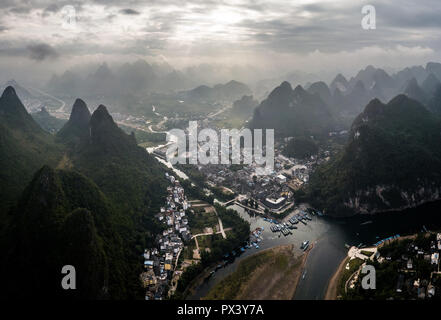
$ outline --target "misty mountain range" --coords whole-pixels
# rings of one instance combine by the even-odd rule
[[[101,64],[96,70],[85,75],[69,70],[60,75],[53,75],[46,86],[50,92],[64,96],[76,96],[81,93],[84,96],[110,96],[131,94],[134,95],[143,95],[150,92],[167,92],[180,89],[187,89],[197,85],[189,78],[182,73],[173,69],[168,64],[150,64],[143,60],[139,60],[133,63],[126,63],[119,67],[112,69],[105,63]]]
[[[434,113],[441,114],[441,63],[428,63],[425,68],[419,67],[407,68],[391,76],[383,70],[369,66],[358,72],[356,76],[348,80],[339,73],[329,85],[322,81],[315,82],[308,85],[306,90],[299,84],[294,91],[288,82],[284,82],[273,90],[261,103],[256,109],[251,124],[252,128],[274,128],[279,136],[304,136],[326,134],[330,131],[335,131],[348,129],[354,119],[373,98],[386,103],[399,94],[404,94],[420,103]]]
[[[224,100],[232,102],[238,100],[247,95],[251,95],[252,93],[248,86],[240,82],[232,80],[225,84],[218,84],[212,87],[210,87],[203,85],[197,87],[191,90],[187,91],[180,92],[179,95],[182,99],[189,99],[199,101],[220,101]]]
[[[425,67],[419,66],[406,68],[390,76],[384,69],[368,66],[349,79],[339,74],[328,84],[323,81],[312,82],[304,86],[298,85],[294,91],[288,82],[284,82],[263,99],[254,112],[251,127],[275,128],[281,136],[304,136],[321,134],[337,130],[347,130],[355,118],[369,101],[376,98],[385,103],[397,95],[403,93],[421,103],[432,112],[441,114],[441,63],[429,62]],[[126,64],[118,69],[113,70],[105,62],[93,72],[82,78],[69,71],[59,77],[54,76],[48,85],[54,95],[107,97],[129,97],[146,94],[146,92],[159,90],[162,85],[169,93],[161,96],[178,102],[184,100],[189,104],[211,103],[220,101],[238,102],[245,97],[254,94],[248,86],[233,79],[227,83],[212,86],[200,85],[188,90],[178,90],[177,88],[190,85],[184,75],[174,70],[168,65],[149,64],[141,59],[132,64]],[[12,80],[5,84],[17,87],[17,93],[27,107],[32,104],[34,113],[37,105],[41,107],[35,94]],[[127,102],[111,110],[126,113],[125,106]]]
[[[165,63],[149,63],[144,60],[138,60],[132,63],[126,63],[118,67],[110,66],[105,62],[88,72],[78,72],[74,70],[68,70],[59,75],[53,75],[45,87],[51,92],[61,95],[76,96],[79,92],[84,98],[87,94],[96,95],[107,93],[112,95],[121,94],[144,94],[152,92],[170,93],[186,90],[202,85],[214,85],[213,80],[209,83],[198,74],[205,73],[205,78],[212,78],[216,79],[215,68],[209,68],[202,70],[191,68],[180,71]],[[421,66],[409,67],[389,75],[385,70],[371,66],[359,71],[356,75],[348,79],[339,73],[328,85],[330,91],[333,96],[337,87],[344,96],[356,87],[358,80],[362,82],[366,90],[383,95],[385,99],[393,96],[394,91],[402,89],[413,77],[421,85],[431,73],[439,79],[441,77],[440,64],[435,62],[428,62],[425,67]],[[258,80],[255,84],[247,83],[253,90],[256,97],[263,98],[278,84],[284,81],[288,81],[295,86],[299,84],[308,88],[320,78],[316,75],[299,72],[292,72],[278,78]]]
[[[338,74],[328,86],[322,82],[316,82],[309,85],[308,91],[312,93],[317,93],[327,104],[336,108],[345,115],[354,116],[361,112],[363,107],[373,98],[378,98],[385,103],[398,94],[404,93],[422,103],[426,103],[425,99],[430,99],[441,84],[441,63],[430,62],[425,67],[416,67],[406,68],[392,75],[390,75],[382,69],[368,66],[364,69],[359,71],[356,76],[347,80],[343,75]]]
[[[441,80],[441,63],[429,62],[425,67],[421,66],[408,67],[393,74],[388,74],[384,69],[368,66],[349,79],[339,74],[328,84],[323,81],[312,81],[316,76],[309,74],[303,74],[290,73],[278,79],[259,80],[252,90],[255,97],[265,98],[274,87],[284,81],[288,81],[294,86],[300,84],[311,93],[317,93],[325,103],[331,107],[337,105],[342,113],[351,117],[361,112],[363,106],[374,97],[387,102],[398,93],[408,93],[413,97],[417,97],[419,89],[415,89],[415,82],[427,93],[433,94]],[[209,92],[211,87],[205,84],[194,75],[194,70],[178,71],[166,63],[158,64],[150,64],[142,59],[132,63],[127,63],[119,67],[111,67],[105,62],[96,69],[84,75],[71,70],[67,71],[60,75],[54,75],[46,85],[47,91],[55,95],[74,97],[79,96],[85,97],[94,96],[125,96],[129,95],[144,96],[150,93],[183,93],[190,90],[185,96],[203,99],[209,98],[217,98],[215,91],[221,91],[218,84],[212,87],[213,91]],[[252,93],[246,87],[244,96]],[[238,82],[233,80],[227,84]]]

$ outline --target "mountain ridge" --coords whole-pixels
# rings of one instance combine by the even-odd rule
[[[269,94],[267,98],[261,102],[259,106],[255,109],[253,118],[250,123],[250,128],[256,128],[275,129],[275,136],[289,136],[295,135],[299,136],[320,135],[327,134],[327,131],[333,128],[337,124],[328,107],[322,100],[318,94],[312,94],[303,89],[303,87],[299,85],[293,90],[290,83],[284,81]]]
[[[28,298],[31,293],[39,292],[41,297],[58,298],[66,295],[59,285],[60,279],[53,277],[60,274],[59,266],[64,263],[75,263],[90,272],[90,277],[80,277],[79,281],[85,288],[69,295],[71,299],[93,298],[128,299],[142,296],[138,275],[142,268],[139,248],[153,242],[155,235],[162,231],[154,216],[164,200],[167,183],[164,172],[169,171],[144,149],[137,146],[135,139],[121,130],[116,124],[104,106],[99,106],[92,115],[84,130],[84,138],[72,144],[46,132],[37,125],[23,107],[17,114],[31,120],[12,127],[4,116],[0,115],[0,181],[2,189],[0,196],[1,212],[0,227],[1,231],[0,248],[9,257],[1,267],[2,278],[6,275],[3,292],[10,292],[15,296]],[[0,100],[0,110],[14,110],[14,106],[23,106],[18,98],[9,99],[14,90],[9,89]],[[28,278],[22,276],[28,268],[32,269]],[[35,267],[34,263],[40,263],[44,271]],[[65,254],[67,249],[72,251],[72,258]],[[38,128],[30,130],[27,126]],[[24,286],[29,281],[29,287]]]
[[[397,96],[386,104],[377,99],[372,100],[352,124],[347,144],[331,161],[319,167],[313,174],[307,188],[310,198],[319,207],[328,209],[328,214],[338,216],[359,213],[373,213],[400,209],[419,205],[427,201],[438,200],[441,196],[441,175],[438,169],[441,164],[440,135],[441,121],[418,102],[403,94]]]

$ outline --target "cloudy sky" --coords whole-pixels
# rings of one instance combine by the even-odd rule
[[[39,0],[1,0],[0,17],[0,73],[2,77],[23,77],[24,70],[29,73],[27,79],[39,80],[55,71],[60,72],[69,68],[79,68],[104,61],[118,63],[143,58],[149,61],[164,61],[179,69],[202,64],[223,66],[227,69],[240,66],[241,70],[251,70],[263,78],[296,70],[327,74],[340,71],[348,75],[369,64],[380,67],[397,68],[434,61],[441,61],[441,1],[437,0],[277,0],[194,0],[190,1],[172,0],[125,0],[63,0],[59,1]],[[362,7],[368,3],[376,8],[376,30],[365,30],[361,27]]]

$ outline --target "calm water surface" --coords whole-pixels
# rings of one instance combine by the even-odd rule
[[[403,235],[421,231],[424,225],[428,230],[441,229],[441,202],[436,202],[413,209],[406,210],[401,212],[387,213],[376,216],[360,216],[344,219],[334,219],[322,217],[312,216],[312,221],[308,221],[307,225],[297,224],[298,229],[292,231],[292,235],[278,237],[278,233],[273,233],[270,229],[271,224],[258,216],[250,215],[242,208],[236,205],[230,206],[229,209],[234,209],[246,220],[250,222],[252,231],[258,227],[264,228],[263,239],[259,244],[259,249],[252,248],[247,250],[232,263],[219,270],[207,281],[198,287],[195,294],[188,299],[199,299],[205,296],[213,286],[235,270],[241,260],[259,251],[280,245],[289,244],[294,244],[300,254],[299,247],[304,240],[308,240],[315,245],[310,252],[305,267],[305,277],[300,280],[294,299],[323,299],[328,282],[347,252],[345,244],[356,246],[360,244],[370,246],[379,240],[397,234]]]

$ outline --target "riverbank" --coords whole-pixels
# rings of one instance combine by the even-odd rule
[[[347,263],[349,262],[349,257],[345,257],[341,262],[337,269],[329,281],[326,291],[325,295],[324,300],[337,300],[339,284],[340,282]]]
[[[303,272],[304,267],[310,249],[303,253],[299,254],[299,251],[292,245],[283,245],[267,249],[248,257],[242,261],[240,263],[235,271],[213,287],[204,299],[211,300],[222,300],[226,299],[241,300],[285,300],[292,299]]]

